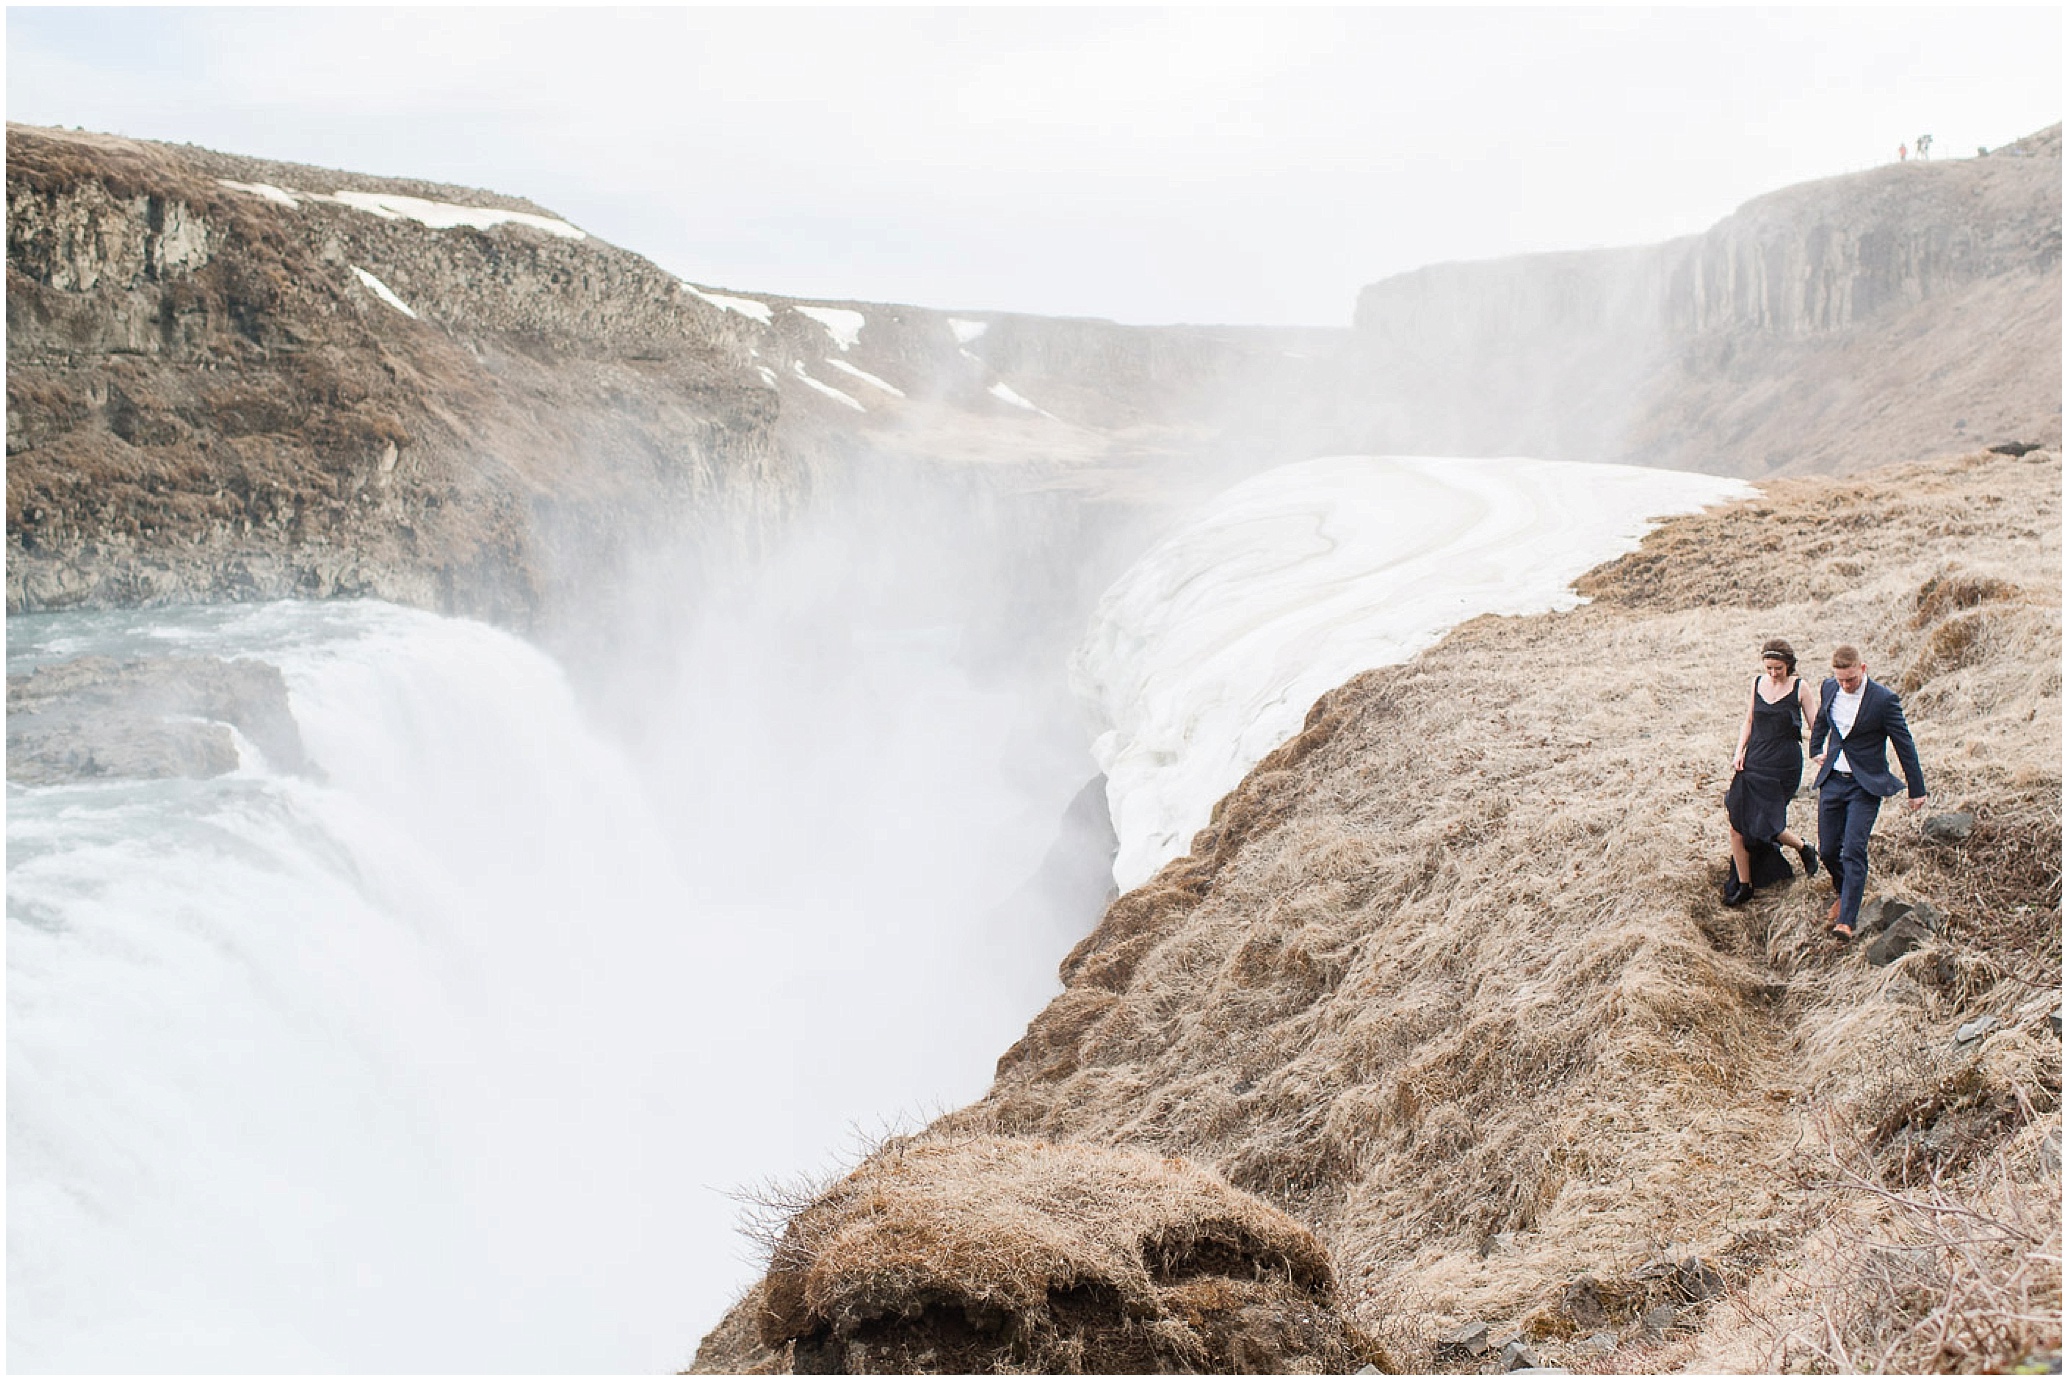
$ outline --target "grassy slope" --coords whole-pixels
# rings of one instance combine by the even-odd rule
[[[1314,1228],[1330,1249],[1352,1309],[1410,1367],[1444,1366],[1435,1335],[1474,1318],[1530,1332],[1546,1359],[1598,1371],[1801,1365],[1841,1347],[1852,1364],[1974,1366],[2059,1340],[2059,1041],[2047,1024],[2060,978],[2060,471],[2057,458],[1977,455],[1841,480],[1778,480],[1748,503],[1667,524],[1641,551],[1590,576],[1591,605],[1560,615],[1475,620],[1408,665],[1366,673],[1319,702],[1305,731],[1251,773],[1186,857],[1119,901],[1064,967],[1067,988],[1004,1059],[991,1095],[942,1128],[1118,1144],[1195,1157]],[[1839,640],[1859,642],[1878,678],[1903,685],[1937,808],[1975,809],[1981,824],[1965,846],[1928,846],[1906,811],[1883,814],[1871,890],[1929,899],[1950,917],[1943,938],[1884,970],[1823,938],[1826,883],[1796,884],[1735,913],[1718,906],[1727,765],[1763,638],[1791,637],[1812,673]],[[1666,1292],[1637,1271],[1671,1244],[1701,1253],[1723,1270],[1730,1293],[1681,1314],[1663,1337],[1632,1322]],[[2024,1227],[1963,1248],[1945,1230],[1962,1219],[1907,1208],[1941,1191]],[[1933,1308],[1977,1296],[1960,1273],[2031,1295],[1949,1324]],[[1987,1011],[2007,1028],[1956,1050],[1955,1026]],[[1619,1343],[1606,1357],[1572,1342],[1605,1330]],[[1872,1246],[1914,1239],[1927,1248],[1893,1256]],[[1813,798],[1803,796],[1794,821],[1813,827]],[[2052,1323],[2003,1322],[2020,1308]]]

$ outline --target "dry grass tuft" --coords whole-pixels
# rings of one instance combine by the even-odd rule
[[[1990,622],[1984,613],[1976,611],[1949,618],[1933,627],[1925,646],[1904,670],[1897,687],[1902,694],[1910,695],[1935,677],[1973,664],[1981,659],[1985,651]]]
[[[1083,1372],[1205,1370],[1320,1372],[1352,1370],[1375,1353],[1337,1311],[1328,1255],[1303,1227],[1187,1161],[1135,1152],[999,1138],[932,1136],[894,1139],[846,1178],[791,1215],[776,1243],[764,1287],[734,1313],[757,1309],[760,1348],[801,1371]],[[699,1368],[762,1360],[739,1351],[736,1316]]]
[[[1953,1187],[1937,1172],[1915,1185],[1891,1189],[1869,1158],[1832,1155],[1835,1185],[1851,1200],[1851,1212],[1822,1235],[1823,1285],[1809,1317],[1773,1338],[1769,1369],[1909,1373],[2001,1371],[2061,1348],[2059,1133],[2054,1133],[2052,1162],[2030,1153],[2031,1166],[2014,1170],[2009,1148],[2001,1149],[1960,1187]],[[2035,1152],[2038,1143],[2028,1136],[2023,1152]]]
[[[1912,626],[1918,628],[1928,627],[1953,613],[1971,609],[1988,602],[2014,599],[2021,593],[2017,586],[2008,581],[1988,576],[1978,576],[1950,570],[1929,578],[1918,590]]]

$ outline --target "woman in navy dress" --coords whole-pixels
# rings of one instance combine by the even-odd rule
[[[1796,674],[1796,655],[1789,643],[1779,638],[1769,640],[1760,651],[1765,673],[1755,680],[1733,763],[1734,775],[1725,800],[1730,826],[1732,874],[1725,886],[1725,904],[1738,905],[1751,898],[1757,885],[1793,876],[1779,847],[1794,848],[1800,857],[1805,877],[1817,871],[1817,855],[1812,847],[1787,827],[1787,806],[1799,788],[1804,759],[1802,741],[1805,725],[1813,722],[1817,709],[1816,693]]]

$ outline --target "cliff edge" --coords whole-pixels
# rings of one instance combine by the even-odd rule
[[[1188,854],[1118,900],[1061,967],[1065,988],[1000,1062],[991,1093],[926,1133],[1127,1149],[1192,1160],[1311,1231],[1331,1259],[1341,1309],[1388,1363],[1408,1371],[1476,1370],[1534,1360],[1594,1371],[1977,1370],[2060,1346],[2060,477],[2056,455],[1978,453],[1846,478],[1776,479],[1757,498],[1666,523],[1636,551],[1582,580],[1593,602],[1563,614],[1473,620],[1406,665],[1363,673],[1318,701],[1303,727],[1224,799]],[[1938,812],[1972,814],[1968,831],[1887,810],[1875,838],[1868,935],[1841,949],[1824,932],[1827,880],[1797,881],[1735,911],[1720,906],[1727,768],[1763,638],[1791,637],[1812,676],[1838,641],[1859,642],[1875,675],[1904,693]],[[745,1357],[716,1344],[702,1365],[787,1365],[780,1347]],[[1813,830],[1807,794],[1792,813]]]

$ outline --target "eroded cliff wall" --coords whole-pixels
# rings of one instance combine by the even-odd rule
[[[2060,132],[2058,126],[1981,158],[1900,164],[1788,188],[1753,201],[1703,235],[1651,246],[1434,266],[1366,287],[1356,309],[1362,371],[1373,389],[1363,433],[1376,448],[1630,462],[1742,475],[1833,470],[1926,456],[1979,441],[2060,439]]]
[[[9,129],[9,610],[364,594],[517,624],[598,625],[588,611],[639,572],[666,586],[736,564],[804,511],[836,512],[890,543],[926,524],[985,524],[1028,565],[1065,577],[1020,584],[1054,626],[1076,617],[1140,532],[1169,506],[1308,445],[1276,398],[1313,386],[1347,333],[1122,325],[855,302],[811,302],[690,284],[523,201],[491,192],[257,160],[103,135],[13,126]]]
[[[678,294],[674,281],[643,260],[581,235],[528,204],[484,192],[333,174],[97,135],[9,129],[8,609],[362,594],[526,624],[538,614],[557,570],[610,559],[645,533],[696,516],[738,536],[796,487],[773,439],[777,400],[748,367],[747,348],[726,313]],[[340,192],[518,214],[498,224],[441,228]]]

